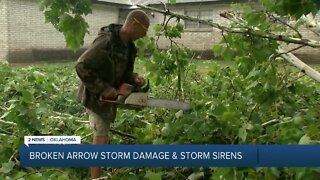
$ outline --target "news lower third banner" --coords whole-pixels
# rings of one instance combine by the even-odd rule
[[[320,145],[90,145],[78,144],[58,145],[39,144],[35,145],[20,145],[20,162],[23,167],[93,167],[97,166],[120,167],[320,167]]]

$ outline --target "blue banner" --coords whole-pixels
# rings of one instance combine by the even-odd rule
[[[20,156],[21,166],[26,167],[93,167],[97,166],[120,167],[284,167],[320,167],[320,145],[29,145],[29,147],[25,145],[20,145]]]

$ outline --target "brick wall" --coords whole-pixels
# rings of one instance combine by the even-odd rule
[[[89,23],[90,29],[90,34],[87,34],[85,38],[85,47],[86,47],[91,44],[95,37],[97,36],[98,32],[102,26],[105,26],[111,23],[118,23],[119,11],[119,7],[115,6],[111,6],[95,4],[92,7],[93,10],[92,14],[88,15],[86,18],[87,22]]]
[[[7,29],[8,25],[7,16],[7,1],[5,0],[0,0],[0,34],[1,32],[0,39],[0,62],[5,60],[7,56],[8,50],[8,34]]]
[[[83,50],[80,50],[77,54],[65,48],[65,42],[63,34],[58,32],[54,28],[50,23],[45,23],[44,15],[39,11],[37,1],[35,0],[1,0],[0,2],[7,2],[8,30],[8,37],[9,55],[7,59],[10,62],[27,62],[37,60],[51,60],[77,58]],[[90,27],[90,34],[87,34],[85,40],[85,47],[91,43],[96,35],[99,28],[107,24],[119,21],[118,20],[118,9],[114,6],[94,4],[92,8],[94,13],[86,17]]]

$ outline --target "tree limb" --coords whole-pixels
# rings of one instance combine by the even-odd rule
[[[7,135],[15,136],[15,134],[13,134],[13,133],[8,131],[1,128],[0,127],[0,132],[1,132]]]
[[[288,51],[276,54],[272,57],[268,58],[270,59],[274,59],[278,57],[283,55],[284,54],[292,53],[292,52],[304,47],[305,47],[305,45],[301,45]]]
[[[3,124],[7,125],[16,126],[17,124],[13,122],[1,120],[0,118],[0,123]]]
[[[123,136],[133,139],[138,139],[136,137],[130,134],[115,130],[116,129],[110,129],[110,131],[121,136]]]
[[[107,175],[109,176],[106,176],[98,178],[92,179],[93,180],[101,180],[112,179],[112,176],[108,173]]]
[[[279,56],[280,56],[290,63],[297,67],[300,70],[304,73],[318,82],[320,82],[320,73],[315,70],[306,64],[294,55],[290,52],[292,52],[305,46],[307,45],[300,45],[302,46],[298,46],[298,47],[286,52],[282,49],[279,49],[277,52],[279,53],[272,57],[275,58]],[[239,24],[244,25],[246,24],[246,21],[239,17],[237,17],[229,13],[225,13],[227,12],[224,13],[220,15],[234,22]]]
[[[320,82],[320,73],[315,70],[306,64],[298,58],[291,53],[286,53],[288,54],[283,54],[280,56],[295,66],[299,69],[304,73],[318,82]],[[278,53],[283,53],[283,50],[278,50]]]
[[[272,18],[276,21],[277,21],[286,26],[287,26],[291,29],[296,32],[300,39],[301,37],[302,39],[302,34],[295,28],[286,22],[282,20],[281,19],[274,16],[273,14],[267,13],[268,16]]]
[[[277,124],[281,122],[281,121],[277,119],[273,119],[273,120],[268,121],[262,124],[263,129],[264,128]]]
[[[88,137],[92,136],[93,134],[94,133],[90,133],[86,135],[82,137],[81,136],[81,141],[82,141]]]
[[[196,18],[176,13],[169,11],[165,11],[155,8],[143,5],[141,5],[137,4],[138,7],[156,12],[166,15],[169,15],[173,17],[178,18],[185,20],[196,22],[203,24],[205,24],[218,29],[231,33],[249,34],[258,37],[265,38],[273,40],[286,42],[289,43],[299,44],[312,47],[320,47],[320,42],[318,41],[308,39],[304,39],[287,36],[280,35],[268,33],[265,32],[260,30],[255,30],[248,28],[231,28],[221,25],[220,24],[211,22],[207,20],[203,20]]]

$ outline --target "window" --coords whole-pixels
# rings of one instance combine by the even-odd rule
[[[186,15],[192,17],[198,18],[202,20],[208,20],[212,22],[213,17],[213,13],[212,10],[186,10]],[[212,29],[212,27],[208,25],[197,23],[199,22],[185,21],[185,29],[188,30],[192,30],[207,31],[211,31]]]

